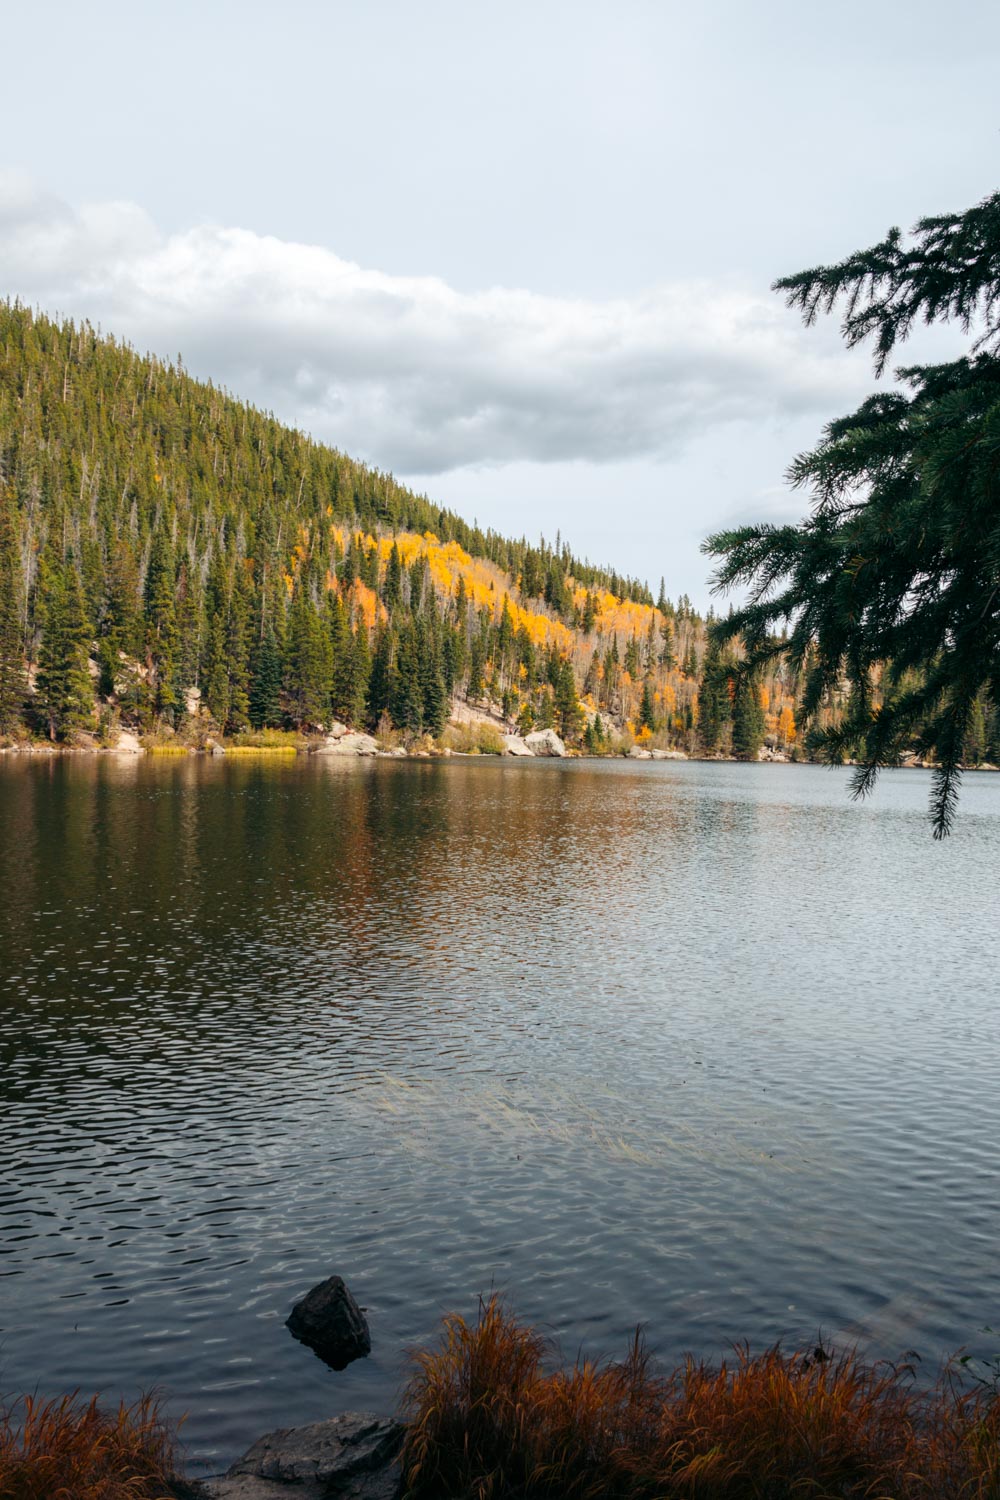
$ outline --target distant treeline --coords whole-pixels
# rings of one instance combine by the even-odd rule
[[[794,713],[796,686],[778,663],[765,679],[743,680],[734,647],[709,644],[705,621],[686,600],[653,599],[647,584],[576,558],[563,542],[534,544],[469,525],[457,515],[185,372],[74,322],[58,323],[9,302],[0,306],[0,735],[42,734],[64,740],[123,721],[149,733],[234,733],[272,728],[319,729],[334,720],[411,737],[441,734],[456,698],[487,708],[522,729],[548,726],[595,751],[630,738],[754,756],[766,738],[776,750],[799,754]],[[996,727],[983,723],[984,752]]]

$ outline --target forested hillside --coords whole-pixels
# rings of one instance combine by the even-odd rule
[[[652,597],[646,584],[582,562],[563,544],[531,543],[480,530],[395,482],[171,365],[136,352],[84,324],[58,323],[16,305],[1,304],[0,320],[0,735],[70,740],[93,732],[106,738],[121,724],[187,741],[273,729],[318,731],[335,719],[411,741],[440,734],[463,701],[512,729],[553,726],[571,742],[594,751],[643,741],[695,750],[755,754],[765,737],[778,752],[795,750],[794,685],[777,665],[765,679],[739,684],[732,653],[706,644],[705,622],[687,602]]]

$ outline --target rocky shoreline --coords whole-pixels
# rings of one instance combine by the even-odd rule
[[[504,732],[504,727],[492,719],[477,720],[497,731],[498,750],[464,750],[420,744],[415,748],[381,743],[374,735],[335,722],[323,737],[281,746],[229,744],[209,738],[203,745],[144,746],[134,730],[120,729],[114,744],[104,744],[91,740],[69,745],[34,740],[0,747],[0,755],[81,755],[142,756],[166,752],[176,756],[278,755],[293,758],[304,755],[381,759],[520,758],[657,761],[695,761],[738,764],[736,756],[700,755],[673,748],[646,747],[637,743],[625,749],[599,754],[568,747],[553,728],[538,730],[522,735]],[[757,758],[760,763],[814,764],[806,759],[796,760],[778,750],[764,749]],[[899,762],[898,769],[934,769],[934,763],[910,755]],[[994,772],[1000,768],[992,763],[983,763],[967,770]]]
[[[297,1428],[276,1430],[261,1437],[222,1475],[189,1482],[178,1487],[178,1500],[276,1500],[396,1500],[403,1490],[399,1455],[406,1429],[397,1421],[366,1412],[345,1412],[335,1418]]]

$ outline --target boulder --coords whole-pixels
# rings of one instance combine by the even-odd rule
[[[213,1500],[340,1500],[395,1500],[402,1490],[398,1457],[404,1433],[400,1423],[368,1413],[349,1412],[333,1419],[298,1428],[277,1430],[260,1438],[222,1478],[203,1482],[204,1492]]]
[[[628,752],[628,758],[635,760],[652,760],[653,754],[649,749],[644,749],[637,745],[633,745]]]
[[[505,749],[504,754],[521,757],[532,757],[534,753],[526,743],[524,737],[514,734],[505,734],[503,740]]]
[[[651,753],[653,760],[681,760],[685,761],[689,758],[686,752],[675,750],[652,749]]]
[[[318,753],[349,756],[374,756],[379,748],[374,737],[364,732],[350,731],[337,736],[328,736],[319,747]]]
[[[125,754],[139,754],[143,753],[138,737],[133,731],[122,729],[119,733],[115,744],[111,747],[115,752]]]
[[[534,756],[565,757],[567,753],[565,745],[553,729],[549,728],[532,732],[524,737],[524,743]]]
[[[286,1323],[293,1336],[311,1348],[333,1369],[341,1369],[354,1360],[367,1355],[371,1348],[370,1332],[363,1313],[341,1277],[334,1275],[311,1289],[304,1298],[294,1305]]]

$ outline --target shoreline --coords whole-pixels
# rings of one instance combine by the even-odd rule
[[[639,747],[602,754],[566,747],[561,752],[456,750],[450,748],[409,750],[404,747],[328,750],[321,741],[304,746],[257,746],[214,744],[210,746],[163,746],[78,744],[74,745],[35,741],[10,745],[0,745],[0,757],[97,757],[165,759],[275,759],[294,760],[320,758],[437,761],[449,760],[504,761],[524,759],[543,760],[658,762],[687,762],[701,764],[820,766],[828,769],[849,768],[858,764],[853,759],[838,763],[764,753],[754,761],[733,756],[703,755],[677,750],[644,749]],[[936,763],[914,759],[881,768],[885,770],[936,770]],[[1000,772],[1000,765],[987,763],[962,768],[962,775]]]

